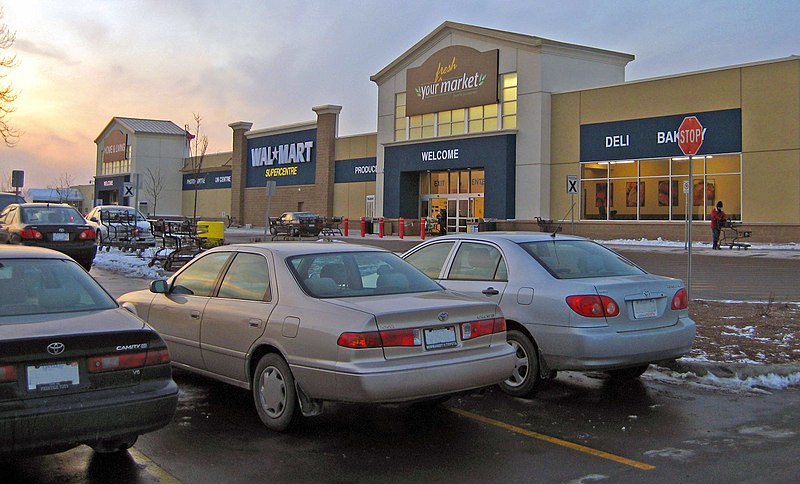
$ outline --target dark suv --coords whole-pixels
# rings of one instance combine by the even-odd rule
[[[279,218],[270,218],[270,233],[273,235],[285,234],[291,236],[318,236],[323,227],[323,220],[319,215],[308,212],[284,212]]]

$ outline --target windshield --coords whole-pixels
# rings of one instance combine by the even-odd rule
[[[520,246],[538,261],[553,276],[560,279],[569,279],[634,275],[639,275],[647,273],[631,262],[615,252],[597,243],[587,240],[564,240],[554,239],[545,241],[521,243]]]
[[[99,285],[95,280],[73,261],[60,259],[0,259],[0,324],[13,323],[17,320],[6,321],[1,316],[10,316],[108,309],[116,308],[118,304]]]
[[[24,207],[21,209],[22,221],[29,224],[44,224],[48,223],[67,224],[86,224],[85,219],[75,208],[67,206],[52,206],[30,207]]]
[[[306,293],[317,298],[369,296],[421,292],[439,291],[443,288],[395,254],[383,252],[369,251],[363,252],[323,253],[291,257],[287,263]]]

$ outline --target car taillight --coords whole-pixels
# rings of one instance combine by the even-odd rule
[[[587,317],[613,317],[619,315],[619,307],[613,299],[607,296],[589,295],[575,295],[566,297],[566,301],[570,308],[574,310],[579,315]]]
[[[137,228],[133,228],[131,232],[132,236],[138,236],[140,234],[140,230]]]
[[[342,333],[336,343],[340,346],[351,348],[368,348],[391,347],[408,347],[421,346],[422,342],[421,337],[421,332],[418,328],[410,329],[388,330],[376,332],[354,333]]]
[[[95,239],[96,235],[95,230],[93,229],[86,229],[81,232],[78,237],[81,240],[90,240]]]
[[[15,366],[2,366],[0,369],[0,382],[11,382],[17,380],[17,372]]]
[[[461,323],[461,337],[463,341],[473,339],[482,336],[506,331],[506,322],[504,318],[496,318],[492,319],[483,320]]]
[[[88,371],[91,373],[97,373],[121,370],[168,363],[170,362],[170,356],[167,348],[158,348],[143,352],[118,354],[92,357],[88,359]]]
[[[671,306],[672,310],[680,310],[688,308],[688,291],[684,288],[679,289],[672,299]]]
[[[39,240],[44,238],[41,232],[35,229],[26,228],[20,231],[20,237],[24,239],[35,239]]]

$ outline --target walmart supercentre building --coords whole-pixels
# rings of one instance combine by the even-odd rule
[[[264,226],[268,180],[277,187],[270,199],[270,216],[297,210],[349,218],[353,228],[361,217],[385,219],[387,233],[397,233],[399,218],[406,219],[406,234],[419,230],[419,220],[447,208],[449,231],[470,231],[477,225],[504,230],[540,230],[537,219],[565,221],[563,231],[601,239],[638,238],[684,240],[686,213],[704,229],[715,202],[722,201],[729,218],[740,220],[758,242],[800,242],[800,60],[799,56],[625,83],[625,69],[633,55],[447,21],[371,78],[378,86],[377,133],[338,136],[339,105],[310,107],[317,119],[307,123],[254,129],[250,122],[232,122],[232,151],[205,156],[198,172],[187,155],[186,132],[172,122],[114,117],[95,141],[97,145],[96,203],[139,204],[149,212],[189,215],[196,214],[207,219],[235,218],[238,223]],[[676,142],[679,125],[688,115],[697,117],[704,129],[702,146],[691,162],[693,174],[689,185],[689,161]],[[155,201],[148,179],[160,178],[164,186]],[[694,230],[695,240],[710,240],[710,230]]]

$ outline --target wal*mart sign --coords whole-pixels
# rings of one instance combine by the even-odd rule
[[[682,122],[678,130],[678,144],[684,155],[695,155],[699,150],[703,142],[703,128],[698,119],[694,116],[686,116]]]
[[[264,187],[267,180],[275,181],[277,186],[285,186],[315,183],[316,159],[315,143],[316,139],[316,129],[313,129],[248,139],[247,187]]]

